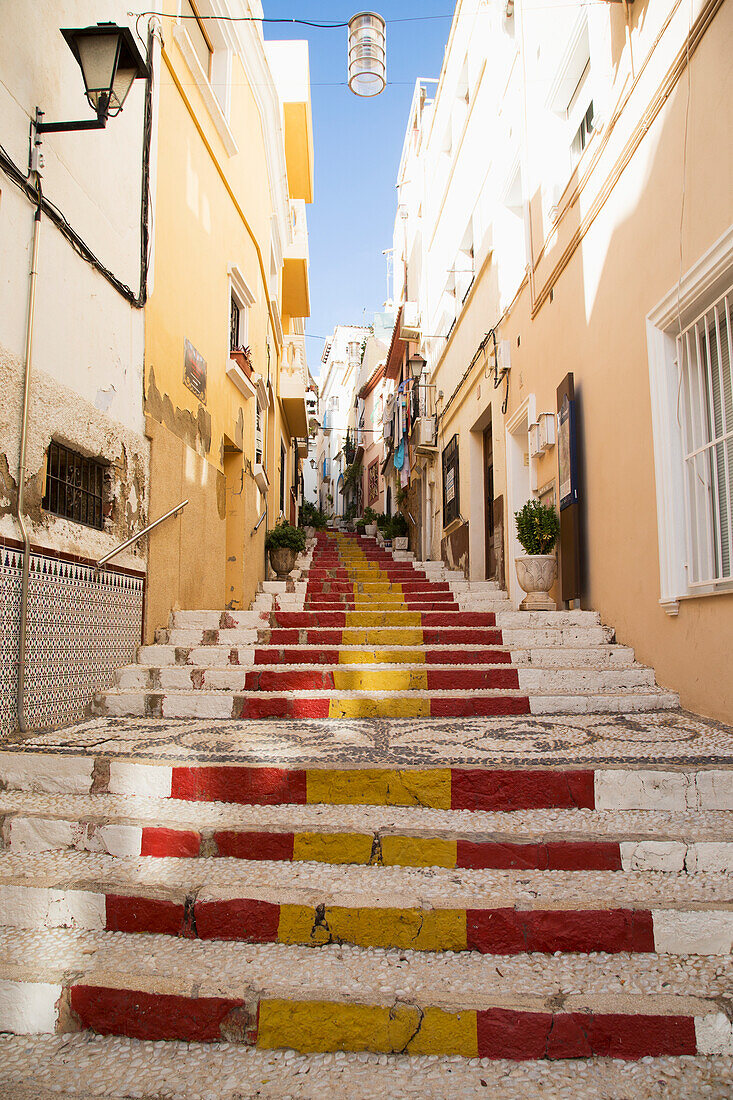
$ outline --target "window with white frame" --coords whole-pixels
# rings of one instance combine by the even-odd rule
[[[586,64],[582,75],[568,105],[567,114],[571,134],[570,151],[573,166],[578,162],[589,141],[594,129],[594,107],[590,77],[590,59]]]
[[[701,257],[647,317],[660,565],[660,602],[669,615],[677,615],[681,599],[733,591],[733,226]]]
[[[202,19],[197,6],[194,0],[181,0],[181,19],[206,77],[210,81],[214,48],[206,28],[206,22]]]
[[[233,52],[231,30],[223,20],[218,18],[212,0],[180,0],[178,21],[174,29],[174,37],[230,156],[239,150],[228,124],[231,96],[231,77]]]
[[[261,407],[259,396],[258,396],[255,409],[255,465],[263,465],[263,411]]]
[[[239,268],[232,265],[229,270],[230,282],[229,325],[229,351],[247,348],[248,344],[249,311],[255,300]]]
[[[732,560],[733,538],[732,506],[733,486],[733,391],[731,317],[733,305],[733,284],[727,291],[682,332],[677,341],[677,359],[680,370],[680,393],[687,516],[688,552],[687,556],[688,584],[692,588],[719,584],[733,580]]]

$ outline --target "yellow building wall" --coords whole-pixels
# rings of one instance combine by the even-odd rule
[[[276,382],[278,355],[259,258],[244,217],[259,243],[260,253],[269,257],[271,204],[264,145],[259,114],[237,57],[233,64],[230,124],[241,151],[229,158],[172,35],[166,35],[167,44],[161,67],[155,233],[155,277],[146,315],[146,411],[151,443],[151,513],[154,518],[187,497],[190,502],[181,517],[167,522],[150,536],[150,581],[146,620],[146,637],[167,623],[169,611],[179,608],[248,608],[264,575],[264,522],[255,535],[251,534],[265,505],[253,477],[256,398],[246,399],[226,375],[229,356],[229,265],[237,265],[256,300],[249,310],[247,338],[255,371],[266,379],[269,371]],[[184,343],[187,338],[207,362],[206,400],[202,402],[184,383]],[[278,431],[277,401],[269,416],[270,433]],[[271,513],[273,502],[273,465],[269,462]]]

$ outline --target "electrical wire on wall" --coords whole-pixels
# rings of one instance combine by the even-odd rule
[[[142,167],[140,223],[140,281],[137,293],[110,270],[70,223],[61,209],[43,194],[39,179],[33,180],[34,173],[25,173],[13,160],[4,147],[0,144],[0,168],[5,174],[56,227],[80,257],[92,267],[126,300],[136,309],[144,308],[147,298],[150,235],[149,216],[151,208],[150,181],[150,164],[153,108],[153,87],[152,66],[146,82],[142,146]],[[148,58],[152,51],[152,44],[157,32],[152,26],[148,35]]]

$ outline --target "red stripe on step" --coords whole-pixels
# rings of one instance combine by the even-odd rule
[[[452,769],[451,809],[512,810],[539,808],[595,808],[594,785],[594,772],[590,770],[564,771],[510,770]]]
[[[263,695],[248,697],[235,696],[233,711],[233,719],[244,720],[306,718],[320,719],[329,717],[329,698],[299,698],[293,695]]]
[[[177,799],[263,805],[286,804],[304,804],[306,800],[306,772],[302,769],[261,768],[241,766],[213,766],[209,767],[173,767],[171,797]]]
[[[280,912],[279,904],[253,899],[232,899],[207,902],[196,901],[194,908],[197,935],[201,939],[231,940],[258,943],[277,941]]]
[[[150,826],[142,829],[141,854],[143,856],[166,857],[196,857],[200,854],[201,838],[199,832]]]
[[[463,612],[457,613],[425,612],[422,616],[422,625],[427,626],[485,626],[490,627],[495,625],[495,613],[481,612]]]
[[[490,645],[502,645],[502,634],[500,630],[488,628],[471,628],[463,629],[459,626],[450,628],[438,629],[423,629],[423,645],[445,645],[449,643],[457,644]]]
[[[493,869],[586,870],[622,870],[620,846],[617,842],[566,842],[532,843],[473,842],[459,840],[457,844],[457,867],[476,869]]]
[[[460,650],[451,649],[435,650],[425,649],[424,654],[424,664],[455,664],[460,665],[483,664],[511,664],[511,652],[497,649]]]
[[[697,1053],[694,1017],[674,1016],[566,1013],[534,1013],[494,1008],[477,1012],[478,1057],[517,1060],[585,1058],[594,1056],[632,1060],[648,1057],[693,1055]]]
[[[552,953],[556,951],[588,953],[654,952],[654,942],[652,915],[650,911],[621,909],[603,910],[553,910],[521,911],[506,908],[502,909],[467,910],[467,949],[489,954],[515,954],[525,952]]]
[[[250,1012],[242,1001],[215,997],[198,998],[121,989],[78,985],[70,987],[70,1006],[84,1028],[103,1035],[116,1035],[145,1040],[180,1040],[192,1042],[218,1042],[228,1039],[254,1046],[257,1038],[257,1010]]]
[[[457,666],[449,669],[439,669],[427,668],[427,686],[428,690],[515,689],[519,687],[518,673],[514,668],[502,669],[475,669],[462,667],[460,652],[455,651],[452,663]]]
[[[529,699],[525,697],[497,696],[482,697],[478,696],[467,696],[458,698],[435,697],[430,700],[430,717],[461,717],[521,715],[530,713]]]
[[[107,894],[105,899],[106,905],[106,930],[130,933],[158,933],[174,936],[191,935],[186,923],[184,906],[183,902],[172,902],[167,900],[127,895]]]
[[[245,831],[223,831],[214,832],[214,838],[219,856],[258,861],[292,861],[294,850],[294,833],[255,832]]]
[[[273,625],[284,628],[293,627],[307,626],[313,622],[312,613],[304,612],[274,612],[272,616]],[[345,612],[325,612],[318,617],[320,625],[345,629],[346,621]]]
[[[255,650],[255,664],[271,665],[276,664],[338,664],[340,659],[340,653],[338,649],[326,650],[313,648],[304,650],[294,649],[261,648]]]
[[[292,692],[308,690],[332,690],[334,686],[334,677],[331,671],[315,669],[297,669],[285,671],[255,671],[247,673],[245,681],[245,691],[284,692]]]

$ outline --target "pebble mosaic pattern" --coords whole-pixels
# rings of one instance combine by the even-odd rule
[[[733,764],[733,728],[681,710],[624,715],[529,716],[425,721],[408,719],[261,721],[245,725],[234,721],[97,718],[63,729],[7,739],[6,746],[19,751],[90,754],[183,763],[324,764],[401,766],[522,765],[535,763],[576,766],[586,760],[598,764],[710,765],[715,762]]]

